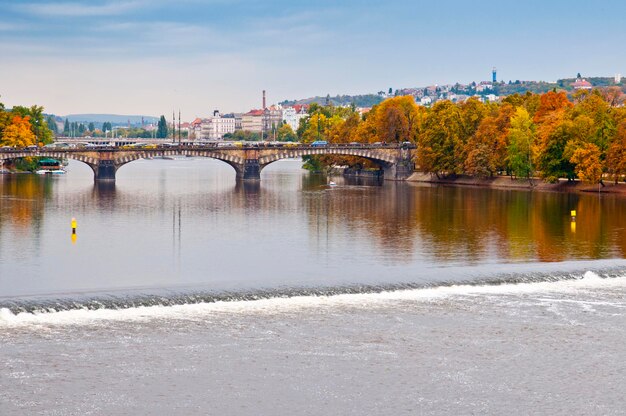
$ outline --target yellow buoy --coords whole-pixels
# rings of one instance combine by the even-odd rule
[[[77,222],[75,218],[72,218],[71,221],[72,234],[76,234]]]

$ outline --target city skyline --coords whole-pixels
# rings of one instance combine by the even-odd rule
[[[0,100],[8,106],[42,104],[47,112],[62,115],[74,113],[106,113],[159,115],[180,109],[188,120],[216,110],[244,112],[261,106],[261,90],[268,90],[268,103],[325,94],[360,94],[395,88],[490,80],[492,66],[498,67],[498,80],[552,80],[577,74],[605,76],[626,72],[626,59],[616,52],[625,39],[619,16],[626,11],[626,5],[611,0],[587,9],[583,2],[526,2],[523,12],[516,6],[488,0],[470,5],[450,0],[436,3],[391,1],[383,5],[349,1],[339,5],[327,0],[308,5],[284,1],[264,2],[183,0],[173,6],[168,2],[139,0],[86,2],[37,0],[18,3],[0,1],[0,62]]]

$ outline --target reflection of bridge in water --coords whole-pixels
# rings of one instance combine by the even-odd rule
[[[91,166],[96,181],[114,181],[118,168],[137,159],[174,156],[207,157],[223,161],[235,169],[238,180],[260,180],[260,173],[263,168],[276,161],[289,158],[297,158],[310,155],[324,155],[355,156],[370,160],[379,165],[384,172],[384,179],[405,180],[413,171],[412,157],[416,146],[395,144],[374,144],[352,145],[330,144],[322,147],[306,145],[272,147],[258,146],[237,146],[217,147],[213,145],[160,145],[153,148],[138,148],[96,147],[52,149],[43,148],[21,149],[0,149],[0,161],[29,157],[47,157],[61,159],[73,159]]]

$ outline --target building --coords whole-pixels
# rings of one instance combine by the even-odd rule
[[[242,130],[259,133],[265,138],[274,131],[277,130],[283,120],[283,110],[281,106],[272,105],[269,108],[252,110],[242,115]]]
[[[279,127],[283,120],[283,108],[279,105],[273,105],[268,108],[265,108],[263,116],[263,133],[271,133],[276,131]]]
[[[264,110],[258,110],[254,109],[242,115],[242,130],[246,131],[262,133],[264,124]]]
[[[493,94],[488,94],[484,96],[487,100],[487,101],[492,102],[496,102],[500,99],[499,98],[497,95]]]
[[[234,116],[235,122],[235,130],[243,130],[242,121],[243,114],[241,113],[232,113],[233,118]]]
[[[307,110],[308,106],[302,105],[295,105],[290,107],[284,107],[282,111],[282,118],[283,122],[287,124],[291,127],[294,132],[299,128],[300,120],[308,117]]]
[[[476,92],[483,92],[491,90],[493,90],[493,86],[491,83],[483,81],[475,87]]]
[[[199,138],[201,129],[202,119],[200,118],[196,118],[190,123],[189,130],[189,139],[194,140],[198,138]]]
[[[591,90],[592,88],[592,84],[584,79],[585,78],[577,78],[575,82],[571,84],[574,90],[578,91],[579,90]]]
[[[427,96],[426,96],[420,99],[420,105],[424,106],[428,106],[432,104],[433,101],[431,97]]]
[[[234,133],[235,129],[235,117],[232,115],[221,115],[218,110],[215,110],[212,116],[208,118],[196,119],[190,123],[189,130],[190,138],[197,140],[208,140],[212,141],[217,140],[222,140],[225,134],[230,133]]]

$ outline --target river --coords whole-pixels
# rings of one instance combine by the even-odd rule
[[[64,176],[0,175],[0,415],[146,414],[307,414],[378,415],[453,414],[625,414],[626,350],[626,198],[616,195],[552,193],[353,180],[337,177],[330,187],[327,178],[302,171],[300,161],[279,161],[263,170],[261,183],[237,183],[233,169],[219,161],[185,158],[177,160],[138,160],[119,169],[116,184],[94,185],[91,169],[75,161]],[[77,234],[72,238],[70,219],[77,219]]]

